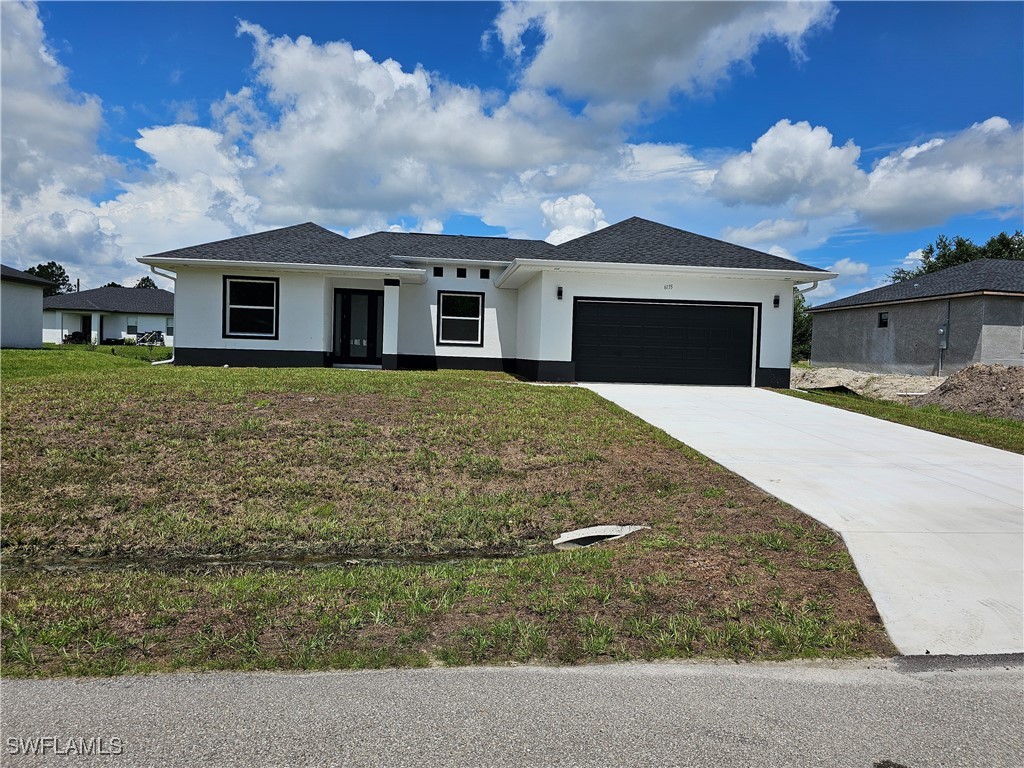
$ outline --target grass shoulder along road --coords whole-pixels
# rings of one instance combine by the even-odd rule
[[[503,374],[451,371],[429,372],[155,367],[103,353],[45,351],[1,353],[3,478],[2,669],[4,676],[97,675],[190,669],[310,669],[531,661],[569,663],[607,659],[718,657],[742,659],[882,655],[895,651],[841,541],[833,532],[583,388],[530,386]],[[574,552],[554,552],[549,542],[564,530],[602,523],[646,523],[652,528],[624,540]]]
[[[780,390],[775,391],[798,398],[855,412],[920,429],[1024,455],[1024,422],[945,410],[933,405],[917,406],[869,398],[853,393],[818,390]]]

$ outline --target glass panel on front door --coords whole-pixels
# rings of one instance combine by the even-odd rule
[[[369,355],[369,317],[368,312],[369,296],[365,294],[351,294],[351,308],[349,320],[348,347],[348,353],[351,358],[358,360],[365,360]]]
[[[381,354],[383,343],[383,313],[384,295],[382,291],[364,291],[337,289],[335,297],[335,354],[337,362],[344,363],[375,365],[381,363]]]

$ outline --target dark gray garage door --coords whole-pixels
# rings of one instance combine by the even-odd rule
[[[751,385],[754,307],[668,304],[577,299],[574,312],[573,353],[577,381],[592,381],[710,385]]]

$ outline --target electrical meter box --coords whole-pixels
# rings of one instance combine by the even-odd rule
[[[948,323],[943,323],[938,328],[938,348],[945,351],[948,347]]]

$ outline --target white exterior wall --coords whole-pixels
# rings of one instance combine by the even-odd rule
[[[40,348],[43,340],[43,287],[5,280],[0,285],[0,346],[7,348]]]
[[[503,267],[489,267],[491,278],[485,279],[479,278],[480,264],[466,263],[467,278],[456,278],[456,265],[443,264],[445,276],[438,279],[432,276],[432,265],[426,266],[427,278],[423,285],[402,284],[400,291],[398,353],[404,355],[422,355],[442,357],[510,358],[516,357],[517,315],[517,291],[495,288],[493,281]],[[438,291],[484,293],[483,346],[459,345],[437,345],[437,303]]]
[[[183,348],[237,349],[307,351],[328,351],[331,343],[330,327],[334,301],[326,302],[328,277],[323,274],[300,272],[280,272],[252,269],[241,263],[234,269],[178,268],[175,295],[175,331]],[[223,279],[225,275],[245,277],[279,277],[279,339],[223,338]]]
[[[542,331],[542,300],[541,293],[543,289],[542,275],[538,275],[518,288],[518,298],[517,337],[517,355],[518,359],[537,360],[542,360],[540,350]]]
[[[529,293],[529,317],[523,317],[520,327],[524,334],[520,344],[520,358],[549,361],[570,361],[572,357],[572,324],[574,297],[652,299],[656,300],[761,303],[760,366],[766,368],[789,368],[792,339],[792,282],[788,280],[770,280],[759,278],[684,277],[678,274],[645,275],[639,274],[577,272],[561,271],[544,271],[521,288]],[[780,296],[780,308],[773,308],[774,295]],[[563,287],[563,300],[557,300],[557,289]],[[535,335],[536,341],[525,336],[528,332]],[[525,303],[520,309],[521,316],[526,308]]]

